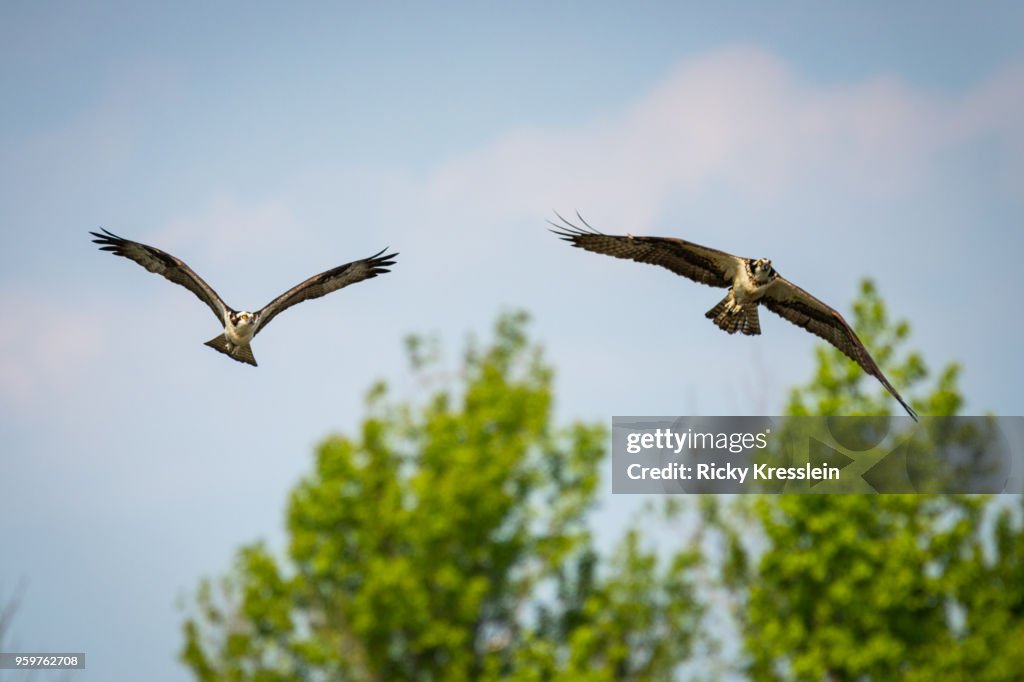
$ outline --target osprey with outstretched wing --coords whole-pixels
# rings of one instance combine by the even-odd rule
[[[729,334],[740,332],[747,335],[760,335],[758,307],[761,303],[771,311],[825,340],[858,364],[866,373],[876,378],[899,402],[916,421],[917,414],[892,386],[856,334],[841,314],[780,275],[773,268],[770,260],[743,258],[677,238],[605,235],[594,229],[577,214],[584,227],[574,225],[556,213],[563,224],[550,223],[557,229],[551,231],[575,246],[589,251],[660,266],[702,284],[729,289],[727,295],[704,315]]]
[[[148,270],[188,289],[209,307],[224,326],[224,332],[204,344],[240,362],[257,366],[250,344],[254,336],[282,311],[302,301],[317,298],[352,284],[389,272],[388,266],[394,265],[397,253],[384,254],[387,248],[370,257],[342,265],[309,278],[278,297],[256,312],[237,311],[226,305],[216,292],[184,262],[157,248],[118,237],[103,228],[102,233],[90,232],[100,249],[133,260]]]

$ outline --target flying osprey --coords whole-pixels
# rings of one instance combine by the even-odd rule
[[[370,257],[342,265],[314,276],[287,291],[256,312],[237,311],[227,306],[215,291],[184,262],[157,248],[118,237],[103,228],[103,234],[90,232],[95,238],[93,242],[101,245],[100,249],[128,258],[192,292],[212,310],[224,327],[224,332],[204,344],[240,362],[257,365],[250,346],[251,339],[277,315],[289,307],[306,300],[317,298],[352,284],[389,272],[387,267],[394,264],[397,253],[382,255],[387,248]]]
[[[900,403],[916,421],[917,415],[886,378],[852,328],[838,312],[778,274],[768,259],[743,258],[676,238],[602,235],[577,214],[584,227],[578,227],[556,213],[563,224],[550,223],[556,228],[553,232],[576,247],[620,258],[658,265],[700,283],[729,289],[727,295],[704,315],[729,334],[739,331],[746,335],[760,335],[758,307],[762,303],[771,311],[827,341],[853,360],[868,374],[875,377]]]

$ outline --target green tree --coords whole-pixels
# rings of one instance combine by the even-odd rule
[[[288,508],[289,547],[285,558],[277,558],[260,543],[241,548],[234,569],[223,580],[201,582],[192,615],[185,624],[182,659],[198,680],[581,680],[668,679],[687,654],[698,615],[687,576],[697,557],[686,552],[665,558],[645,547],[638,532],[629,532],[610,561],[601,558],[593,547],[585,516],[593,505],[608,432],[600,425],[575,423],[563,429],[552,426],[552,370],[525,334],[525,314],[500,317],[490,346],[471,343],[454,378],[441,372],[436,345],[416,337],[407,346],[415,376],[431,388],[422,403],[393,402],[382,383],[368,392],[366,416],[357,437],[333,436],[318,446],[314,469],[293,491]]]
[[[1024,680],[1024,555],[1024,535],[1007,505],[980,495],[777,495],[746,498],[731,508],[706,500],[706,516],[722,533],[727,558],[722,563],[724,584],[733,594],[746,652],[745,670],[754,680]],[[854,326],[894,384],[908,390],[922,415],[955,415],[963,402],[957,383],[959,366],[948,364],[928,387],[929,370],[918,353],[897,354],[911,332],[906,321],[891,323],[875,286],[866,280],[854,305]],[[894,401],[850,361],[830,347],[820,347],[814,381],[791,392],[788,414],[887,414]]]

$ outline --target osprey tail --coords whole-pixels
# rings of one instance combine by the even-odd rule
[[[237,361],[249,364],[253,366],[257,366],[253,353],[249,344],[241,345],[234,344],[228,341],[225,336],[222,334],[208,341],[204,344],[214,349],[227,355]]]
[[[705,314],[707,318],[712,319],[715,324],[729,334],[733,334],[739,331],[746,335],[757,335],[761,333],[759,322],[758,306],[756,303],[735,307],[730,293],[714,307]]]

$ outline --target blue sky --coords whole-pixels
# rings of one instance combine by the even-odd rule
[[[75,680],[189,679],[174,660],[180,644],[181,601],[204,575],[222,575],[238,545],[261,537],[280,547],[287,491],[309,467],[315,442],[359,423],[363,392],[379,377],[411,395],[400,339],[410,332],[437,333],[453,359],[469,333],[484,334],[500,310],[524,307],[557,369],[559,418],[609,419],[613,415],[778,413],[789,387],[810,377],[815,339],[777,317],[763,314],[759,339],[726,337],[702,316],[722,295],[661,270],[575,251],[546,232],[546,218],[579,210],[603,232],[678,236],[750,257],[769,256],[781,273],[846,312],[862,276],[874,277],[893,314],[912,322],[913,342],[933,368],[961,361],[969,412],[1022,415],[1019,292],[1024,228],[1024,9],[1017,3],[851,3],[714,3],[444,3],[308,3],[263,9],[248,3],[7,3],[0,8],[0,199],[4,248],[0,252],[0,463],[0,596],[29,581],[12,635],[21,648],[87,651],[90,667]],[[288,311],[256,339],[256,370],[202,347],[219,326],[193,296],[130,263],[96,251],[86,233],[100,226],[168,250],[188,262],[236,308],[254,309],[312,273],[391,247],[402,253],[393,273]],[[626,504],[607,496],[602,515],[621,520]]]

